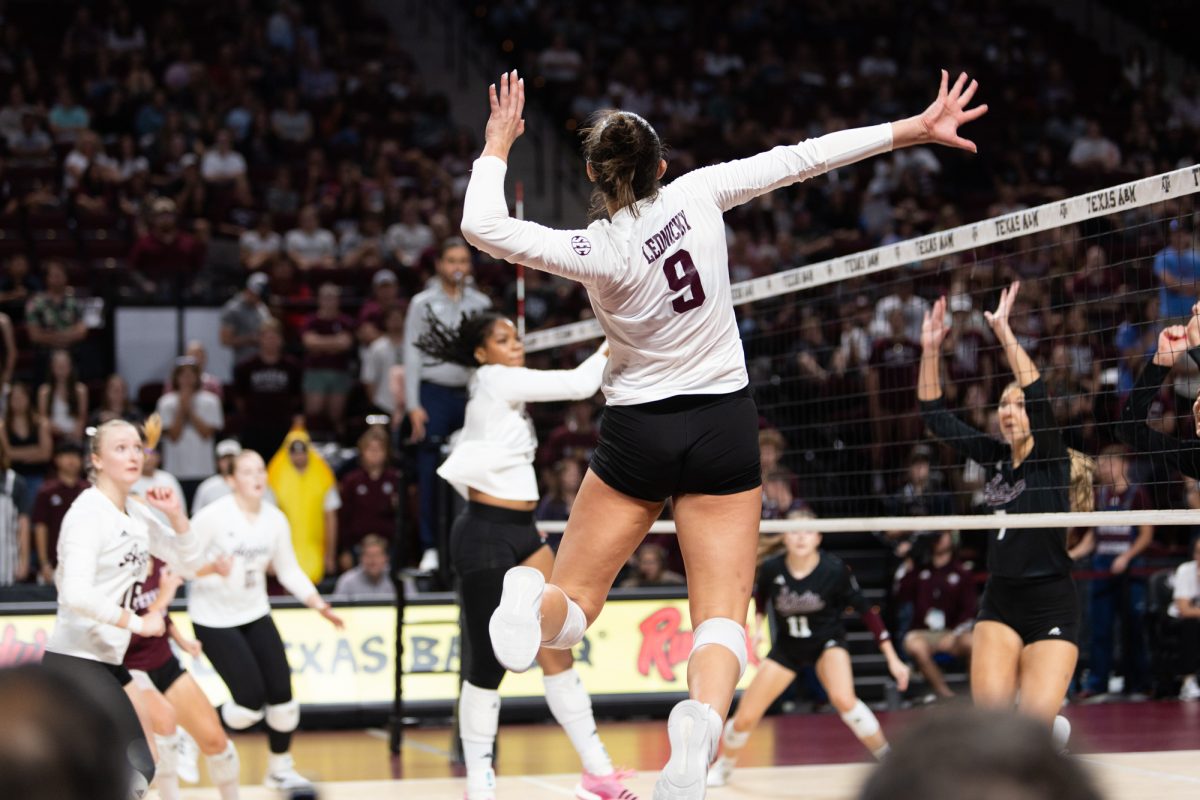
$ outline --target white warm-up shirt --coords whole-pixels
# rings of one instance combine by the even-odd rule
[[[606,359],[602,348],[573,370],[538,370],[489,364],[477,369],[468,383],[469,399],[466,407],[464,424],[455,441],[449,456],[437,471],[465,498],[469,487],[503,500],[536,501],[539,495],[533,463],[537,444],[533,423],[525,412],[525,403],[587,399],[598,392]]]
[[[55,626],[46,646],[47,651],[113,664],[121,664],[130,640],[130,630],[116,626],[124,609],[132,612],[133,586],[147,579],[153,554],[184,573],[197,571],[204,564],[203,545],[193,530],[179,536],[155,518],[150,507],[136,500],[129,499],[123,512],[95,487],[83,491],[65,514],[57,547],[58,564],[55,576],[58,604]]]
[[[1178,566],[1174,577],[1173,594],[1173,600],[1189,600],[1196,605],[1200,605],[1200,569],[1195,561],[1190,560]],[[1176,604],[1172,603],[1168,609],[1169,617],[1180,618],[1181,614]]]
[[[234,557],[229,576],[212,574],[197,578],[189,584],[188,611],[192,622],[206,627],[225,628],[241,626],[270,614],[265,571],[270,566],[281,585],[303,603],[318,591],[299,565],[294,551],[287,517],[276,507],[264,502],[253,521],[237,506],[235,496],[229,495],[210,503],[192,519],[192,529],[202,543],[207,561],[211,563],[224,554]]]
[[[587,288],[591,305],[612,349],[602,386],[609,405],[641,404],[678,395],[731,393],[749,384],[732,302],[723,212],[763,194],[892,149],[891,125],[887,124],[830,134],[742,159],[695,170],[662,187],[656,196],[636,203],[637,217],[629,207],[619,210],[611,220],[599,220],[582,230],[557,230],[510,218],[502,186],[508,165],[496,156],[476,159],[464,203],[462,234],[471,244],[495,257],[579,281]]]

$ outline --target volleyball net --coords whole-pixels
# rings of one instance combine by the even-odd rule
[[[1200,492],[1157,453],[1121,453],[1115,428],[1122,408],[1164,325],[1185,323],[1200,294],[1195,229],[1200,167],[1190,167],[1033,207],[1008,206],[1000,216],[938,230],[919,219],[901,220],[913,229],[933,231],[855,253],[736,281],[732,290],[751,380],[762,418],[760,438],[764,471],[764,531],[794,529],[786,513],[803,503],[820,517],[804,526],[827,531],[916,531],[1123,525],[1200,526]],[[950,329],[942,353],[942,389],[947,409],[975,428],[1000,439],[998,400],[1013,374],[984,316],[1014,278],[1022,281],[1010,326],[1041,371],[1061,437],[1093,470],[1095,488],[1127,478],[1138,497],[1072,513],[992,516],[987,500],[989,467],[965,459],[925,429],[916,395],[922,315],[938,297],[946,296]],[[1183,356],[1164,384],[1145,423],[1180,438],[1196,438],[1191,406],[1200,388],[1200,370]],[[602,333],[595,319],[528,333],[527,352],[550,351],[557,363],[569,363]],[[735,275],[747,270],[731,257]]]

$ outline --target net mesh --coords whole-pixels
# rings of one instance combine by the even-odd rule
[[[984,527],[987,523],[952,517],[987,513],[983,497],[984,467],[968,462],[929,435],[919,415],[916,392],[922,316],[933,301],[945,295],[952,327],[943,350],[943,393],[950,410],[975,427],[999,437],[997,400],[1013,375],[983,313],[995,308],[1001,290],[1018,278],[1022,285],[1011,319],[1012,328],[1041,371],[1052,401],[1056,423],[1069,447],[1095,458],[1116,441],[1115,420],[1163,325],[1185,321],[1197,297],[1194,228],[1200,168],[1187,168],[1032,208],[1000,205],[1001,215],[910,239],[890,241],[878,248],[734,283],[734,296],[750,374],[763,422],[764,518],[780,518],[801,501],[817,511],[823,530],[920,529],[928,516],[928,529]],[[1150,453],[1129,459],[1129,478],[1146,490],[1156,525],[1200,523],[1195,488]],[[1177,436],[1194,437],[1191,404],[1200,385],[1200,371],[1182,359],[1152,410],[1150,423]],[[594,319],[529,334],[526,348],[561,361],[600,333]],[[1101,513],[1069,519],[1071,524],[1096,524],[1107,519]],[[731,246],[731,268],[737,275],[740,250],[736,240]],[[1046,525],[1045,520],[1012,521],[1011,527]],[[1163,285],[1163,272],[1175,276],[1170,287]]]

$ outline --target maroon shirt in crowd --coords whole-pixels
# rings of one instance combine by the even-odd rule
[[[304,369],[316,369],[335,370],[344,372],[349,370],[351,359],[354,354],[354,345],[339,353],[318,353],[306,352],[304,360]],[[323,318],[315,315],[310,318],[304,327],[303,333],[311,332],[324,336],[330,336],[345,332],[353,335],[356,326],[353,318],[340,313],[337,317]]]
[[[170,240],[164,240],[151,233],[143,236],[137,240],[130,254],[130,266],[144,276],[156,280],[179,275],[190,276],[198,273],[204,261],[205,247],[188,234],[180,231]]]
[[[302,391],[302,370],[299,362],[287,355],[282,355],[279,360],[269,363],[260,354],[244,361],[234,369],[234,388],[241,415],[241,441],[244,447],[258,451],[267,462],[280,446],[291,427],[293,417],[300,412]]]
[[[74,501],[90,484],[87,480],[81,479],[74,484],[69,486],[55,477],[48,480],[40,486],[35,498],[31,518],[31,525],[45,524],[48,532],[47,545],[49,562],[52,567],[57,567],[57,544],[63,520],[68,509]]]
[[[399,473],[391,468],[385,468],[377,479],[372,479],[365,470],[358,468],[344,476],[339,484],[339,493],[342,500],[342,506],[339,512],[338,539],[339,552],[349,551],[360,543],[365,536],[372,534],[391,540],[394,536],[400,487]]]
[[[931,611],[936,610],[941,614],[944,621],[942,629],[949,633],[960,625],[973,619],[977,611],[977,591],[972,575],[961,562],[953,559],[943,567],[928,566],[908,571],[901,579],[895,595],[896,602],[911,603],[913,607],[912,628],[917,630],[930,628],[928,620]]]
[[[174,657],[169,644],[169,628],[168,632],[159,637],[143,637],[133,633],[124,660],[125,667],[134,670],[150,671],[161,667]],[[131,607],[138,616],[144,616],[151,605],[158,599],[160,578],[164,562],[153,557],[148,577],[143,582],[134,584]],[[169,627],[170,622],[168,617],[167,622]]]

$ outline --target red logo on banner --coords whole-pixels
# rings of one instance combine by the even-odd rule
[[[686,662],[691,652],[693,635],[691,631],[681,630],[682,614],[678,608],[665,607],[647,617],[639,626],[642,636],[642,643],[639,651],[637,669],[644,676],[649,676],[651,668],[655,668],[661,680],[673,682],[677,679],[673,668]],[[758,658],[748,644],[749,662],[754,665],[758,665]]]
[[[10,667],[25,663],[35,663],[41,661],[47,637],[45,631],[40,629],[36,631],[34,643],[22,642],[17,639],[16,627],[10,624],[5,627],[3,632],[0,636],[0,667]]]

